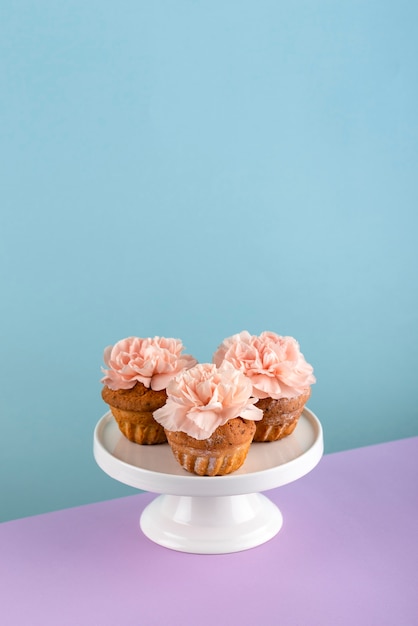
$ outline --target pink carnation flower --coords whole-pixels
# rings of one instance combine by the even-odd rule
[[[258,399],[270,397],[275,399],[286,398],[292,398],[298,396],[312,384],[316,382],[311,365],[307,363],[300,350],[298,342],[292,337],[283,337],[271,332],[266,331],[257,336],[251,335],[245,330],[224,340],[213,356],[213,362],[219,366],[222,362],[226,361],[245,374],[251,382],[253,387],[253,395]]]
[[[213,364],[206,363],[197,365],[173,378],[167,386],[167,400],[165,405],[153,413],[154,418],[165,428],[170,431],[181,431],[198,440],[206,439],[212,435],[216,428],[225,424],[228,420],[238,417],[250,420],[262,420],[263,412],[254,405],[257,399],[251,398],[252,386],[250,382],[243,374],[226,362],[219,369]]]
[[[130,337],[119,341],[113,346],[107,347],[104,352],[104,361],[109,369],[102,368],[104,375],[101,382],[113,390],[133,388],[137,382],[141,382],[148,388],[158,391],[166,388],[170,380],[180,372],[195,365],[197,361],[191,355],[182,355],[183,345],[180,340],[155,336],[155,338],[144,338]]]

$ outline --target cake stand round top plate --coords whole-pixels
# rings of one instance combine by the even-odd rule
[[[101,469],[111,477],[125,484],[149,492],[181,496],[227,496],[252,493],[272,489],[294,481],[308,473],[316,466],[323,454],[323,438],[321,425],[318,419],[309,409],[305,408],[293,433],[289,436],[276,442],[251,444],[247,458],[239,470],[229,475],[210,477],[191,474],[182,468],[176,460],[168,444],[140,445],[131,442],[120,432],[117,424],[110,412],[106,413],[97,423],[94,433],[94,456]]]

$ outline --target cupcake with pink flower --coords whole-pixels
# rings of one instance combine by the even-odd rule
[[[192,473],[209,476],[224,475],[236,471],[244,463],[256,429],[255,422],[263,417],[262,411],[255,406],[256,399],[252,397],[252,385],[248,378],[226,361],[218,368],[215,364],[205,363],[196,365],[190,369],[184,371],[171,380],[167,386],[167,401],[164,406],[154,412],[154,418],[165,430],[169,444],[175,457],[182,467]]]
[[[292,337],[279,335],[266,331],[257,336],[243,331],[224,340],[213,355],[213,362],[218,366],[227,361],[245,375],[252,385],[252,394],[256,399],[256,406],[263,411],[263,419],[257,423],[254,441],[262,442],[278,440],[292,434],[311,394],[311,385],[316,382],[312,367],[305,359],[296,340]]]
[[[197,361],[191,356],[183,353],[184,348],[181,340],[156,336],[152,338],[129,337],[119,341],[113,346],[107,347],[104,352],[104,361],[107,367],[102,369],[104,376],[101,381],[104,386],[102,390],[102,398],[108,405],[121,431],[129,440],[139,444],[156,444],[166,442],[164,428],[153,419],[153,412],[165,405],[167,398],[166,387],[177,374],[195,365]]]

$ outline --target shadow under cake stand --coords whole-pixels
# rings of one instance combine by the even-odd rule
[[[97,423],[94,433],[94,457],[100,468],[111,477],[130,486],[160,495],[145,508],[140,519],[140,526],[144,534],[155,543],[174,550],[199,554],[218,554],[235,552],[255,547],[273,538],[279,531],[283,522],[282,514],[276,505],[264,495],[260,493],[292,482],[304,476],[317,465],[323,454],[323,437],[321,424],[313,412],[305,407],[294,432],[289,436],[276,442],[252,444],[245,462],[241,468],[232,474],[212,477],[190,474],[177,463],[168,444],[162,444],[149,446],[132,443],[121,433],[111,413],[106,413]]]

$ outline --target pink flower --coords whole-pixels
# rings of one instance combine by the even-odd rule
[[[180,372],[195,365],[198,361],[189,355],[182,355],[183,345],[180,340],[155,336],[155,338],[144,338],[130,337],[119,341],[113,346],[107,347],[104,352],[104,361],[109,369],[102,368],[104,375],[101,382],[113,390],[133,388],[137,382],[141,382],[148,388],[158,391],[166,388],[170,380]]]
[[[257,399],[251,398],[252,386],[250,382],[243,374],[226,362],[219,369],[213,364],[197,364],[192,368],[181,373],[168,384],[167,391],[168,398],[165,405],[153,413],[154,418],[165,428],[170,431],[181,431],[198,440],[206,439],[212,435],[216,428],[224,424],[229,420],[240,416],[244,419],[253,420],[261,420],[264,413],[254,405]]]
[[[308,364],[300,350],[298,342],[292,337],[283,337],[271,332],[266,331],[257,336],[251,335],[245,330],[224,340],[213,356],[213,362],[219,366],[222,362],[226,361],[245,374],[253,385],[253,394],[257,399],[269,397],[276,399],[295,397],[300,394],[316,381],[312,366]]]

